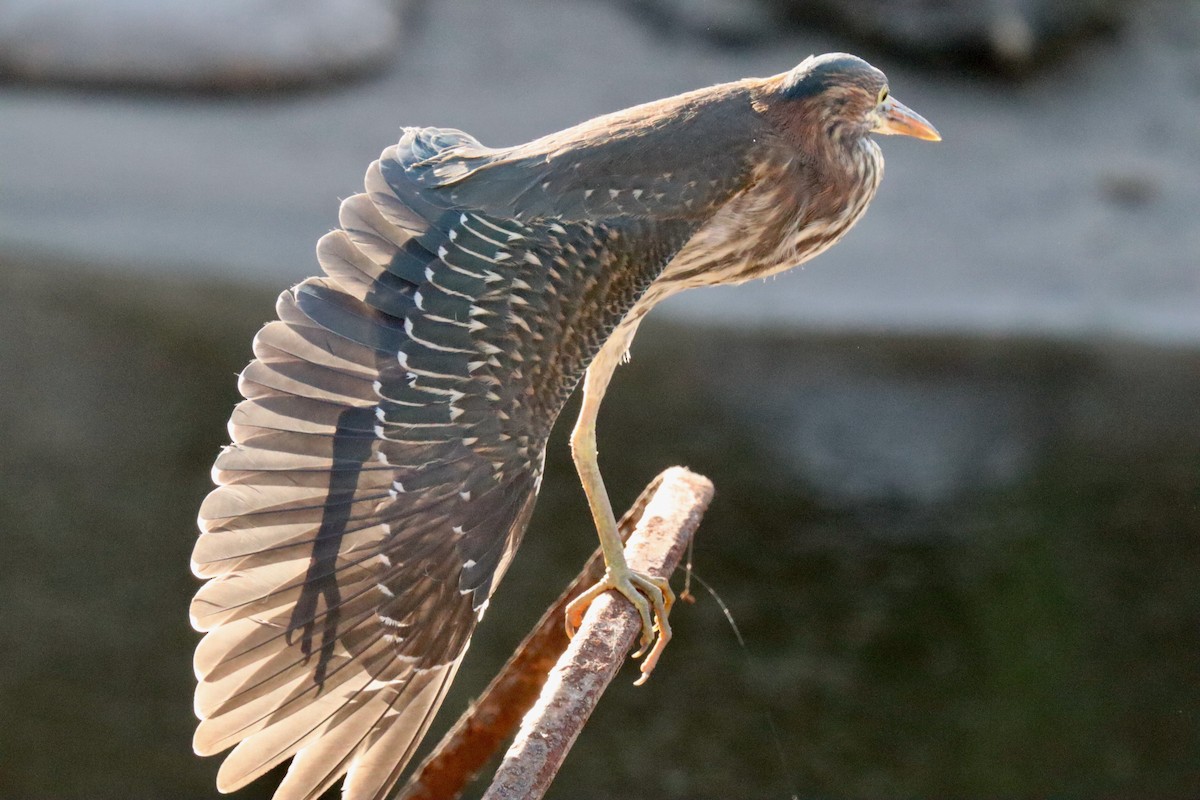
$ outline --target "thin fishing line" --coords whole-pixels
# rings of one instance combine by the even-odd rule
[[[751,654],[744,638],[728,606],[712,586],[694,571],[689,544],[689,552],[686,567],[687,578],[693,578],[713,599],[717,604],[734,634],[748,666],[752,666]],[[782,777],[790,792],[790,800],[799,800],[795,779],[789,768],[779,732],[770,709],[766,707],[763,711],[766,718],[777,757]],[[685,579],[685,593],[689,587],[689,582]]]

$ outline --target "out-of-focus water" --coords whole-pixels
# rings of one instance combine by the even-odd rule
[[[675,611],[676,637],[649,685],[634,689],[632,668],[612,687],[562,770],[551,797],[781,798],[800,797],[1190,797],[1200,792],[1200,453],[1200,354],[1107,343],[1071,344],[994,339],[756,336],[648,323],[614,385],[600,421],[601,462],[617,507],[624,507],[661,468],[680,462],[714,479],[718,495],[697,537],[696,573],[719,591],[747,642],[743,649],[710,596]],[[187,571],[195,518],[254,329],[271,315],[271,293],[8,267],[0,275],[1,475],[0,653],[0,798],[211,797],[218,760],[192,756],[190,596],[197,584]],[[551,447],[542,499],[523,548],[481,629],[439,726],[458,714],[595,544],[568,456],[562,424]],[[268,797],[268,778],[236,796]]]

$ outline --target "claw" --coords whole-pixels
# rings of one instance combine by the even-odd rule
[[[639,649],[632,654],[634,658],[644,657],[640,670],[642,674],[634,685],[641,685],[648,679],[672,635],[668,617],[675,598],[667,580],[632,571],[627,568],[621,569],[607,569],[603,578],[570,603],[566,611],[566,624],[568,635],[573,637],[581,624],[585,613],[595,599],[608,590],[615,590],[627,598],[634,606],[641,618],[642,630]]]

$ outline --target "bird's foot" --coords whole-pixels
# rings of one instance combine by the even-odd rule
[[[604,577],[571,602],[566,609],[566,624],[568,635],[573,637],[581,624],[585,613],[595,599],[608,590],[616,590],[631,602],[641,617],[642,631],[639,649],[633,654],[634,658],[644,657],[640,669],[642,675],[634,684],[642,685],[649,677],[672,635],[668,617],[675,598],[667,580],[636,572],[622,564],[615,568],[610,566],[606,569]]]

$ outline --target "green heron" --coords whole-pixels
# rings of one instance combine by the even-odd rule
[[[236,745],[219,770],[218,789],[234,791],[289,757],[294,758],[275,798],[314,798],[345,774],[345,798],[382,798],[394,785],[447,691],[475,628],[522,538],[538,492],[548,434],[567,398],[583,379],[582,408],[570,442],[606,558],[606,577],[571,607],[567,627],[576,625],[588,602],[610,588],[628,597],[642,615],[645,676],[669,639],[670,587],[628,569],[597,462],[595,423],[601,398],[646,312],[666,296],[693,286],[739,283],[794,267],[834,244],[860,217],[878,188],[884,164],[871,132],[939,139],[931,125],[890,96],[884,73],[849,54],[809,57],[786,74],[725,84],[617,112],[513,148],[491,149],[459,130],[411,128],[366,171],[365,191],[341,203],[339,228],[321,239],[316,252],[326,277],[308,279],[279,296],[276,320],[259,330],[229,426],[232,441],[213,465],[215,488],[202,505],[192,566],[205,583],[190,606],[193,626],[206,633],[195,654],[196,753],[213,754]]]

